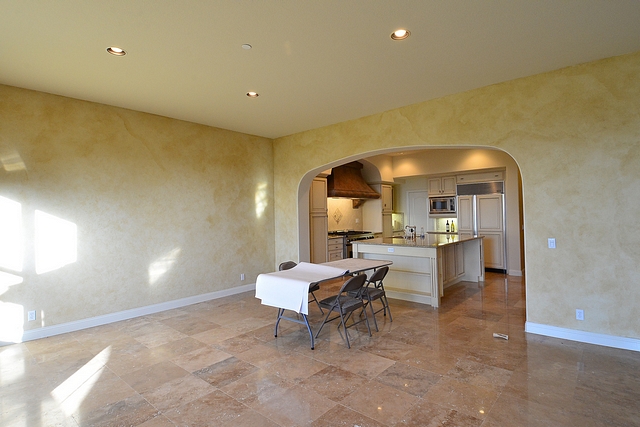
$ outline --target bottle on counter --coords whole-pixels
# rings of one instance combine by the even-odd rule
[[[420,238],[422,239],[426,238],[425,237],[424,227],[421,227],[420,234]]]
[[[450,225],[448,220],[446,221],[445,230],[446,232],[450,232]]]
[[[455,227],[454,222],[452,219],[451,224],[450,231],[453,232],[455,232]]]

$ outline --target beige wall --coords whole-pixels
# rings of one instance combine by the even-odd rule
[[[21,272],[0,265],[0,273],[22,277],[24,282],[0,290],[0,300],[4,308],[19,306],[25,310],[38,311],[38,321],[24,323],[25,329],[47,326],[254,283],[257,274],[274,269],[273,141],[267,139],[107,106],[4,86],[0,88],[0,196],[20,204],[25,251]],[[52,271],[38,274],[35,266],[36,245],[49,230],[35,229],[34,223],[37,210],[58,218],[63,230],[76,227],[77,260]],[[246,281],[240,282],[240,273],[246,273]]]
[[[276,217],[276,259],[303,257],[305,249],[304,205],[297,200],[304,195],[313,176],[328,167],[367,156],[409,147],[454,146],[484,146],[500,148],[512,156],[521,168],[523,188],[527,298],[527,314],[529,322],[640,339],[640,325],[637,321],[637,308],[640,304],[637,261],[640,257],[640,128],[640,54],[636,53],[491,86],[277,139],[274,146]],[[547,237],[557,238],[557,250],[547,249]],[[575,308],[584,309],[585,321],[575,321]],[[598,208],[605,199],[607,209]],[[298,215],[303,219],[298,231]]]

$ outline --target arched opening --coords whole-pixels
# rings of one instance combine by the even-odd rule
[[[522,181],[519,167],[513,157],[505,151],[491,147],[442,147],[424,146],[416,147],[396,148],[367,152],[327,164],[310,171],[302,178],[298,190],[299,260],[304,261],[310,260],[309,219],[309,188],[314,178],[336,166],[353,161],[359,161],[364,164],[363,174],[366,180],[371,179],[378,182],[391,182],[395,188],[394,210],[406,214],[408,201],[407,196],[409,191],[427,190],[427,181],[429,176],[449,175],[459,177],[468,174],[475,174],[481,179],[483,171],[498,170],[504,171],[505,214],[504,243],[504,271],[511,276],[523,276],[525,268],[524,245],[524,222]],[[367,224],[362,224],[364,230]]]

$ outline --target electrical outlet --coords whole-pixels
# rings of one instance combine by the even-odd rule
[[[30,311],[28,311],[28,321],[35,321],[36,319],[36,311],[34,310]]]
[[[240,278],[241,281],[244,281],[245,279],[245,274],[243,273],[241,273]]]
[[[584,311],[581,309],[576,309],[576,319],[581,321],[584,320]]]
[[[557,248],[556,247],[556,239],[554,238],[548,238],[548,248],[553,249]]]

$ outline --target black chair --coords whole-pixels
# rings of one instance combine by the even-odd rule
[[[375,330],[379,331],[376,319],[375,314],[384,311],[384,316],[386,316],[388,310],[390,321],[393,321],[383,284],[383,281],[388,272],[389,268],[385,266],[376,270],[368,281],[363,293],[362,296],[369,303],[374,322]],[[380,300],[383,307],[375,311],[372,303],[376,300]],[[356,292],[350,292],[350,296],[357,296]]]
[[[322,314],[325,314],[317,299],[314,292],[320,289],[319,283],[312,283],[309,288],[309,292],[312,297],[309,302],[315,301]],[[279,271],[287,270],[291,269],[297,265],[294,261],[287,261],[280,263],[278,267]]]
[[[342,286],[338,294],[324,299],[319,302],[319,305],[327,309],[328,311],[327,315],[323,321],[316,335],[316,339],[326,323],[340,318],[341,322],[338,328],[342,325],[345,332],[347,347],[350,348],[350,343],[347,328],[362,322],[363,320],[357,321],[347,327],[346,321],[350,318],[354,311],[362,308],[364,313],[364,320],[366,323],[369,334],[371,337],[371,332],[365,308],[366,301],[362,298],[367,275],[361,274],[348,279]],[[337,312],[338,315],[330,319],[329,318],[332,312]]]

